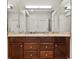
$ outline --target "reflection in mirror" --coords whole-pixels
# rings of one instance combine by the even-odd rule
[[[69,0],[39,0],[41,1],[35,0],[8,0],[8,8],[7,6],[8,10],[8,20],[7,18],[8,22],[8,33],[31,33],[29,32],[33,33],[31,32],[36,33],[34,32],[38,33],[45,32],[43,33],[47,32],[45,33],[52,32],[50,33],[55,32],[59,32],[57,33],[66,32],[71,32],[70,29],[71,31],[70,27],[71,29],[71,3],[70,5],[71,1]]]

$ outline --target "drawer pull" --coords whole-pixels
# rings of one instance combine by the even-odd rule
[[[30,48],[33,48],[31,45]]]
[[[10,57],[7,59],[12,59]]]
[[[45,46],[45,48],[48,48],[48,46]]]
[[[46,52],[45,56],[48,56]]]
[[[32,56],[32,54],[29,55]]]
[[[55,47],[58,47],[58,45],[55,45]]]
[[[20,45],[21,49],[23,46],[24,45]]]

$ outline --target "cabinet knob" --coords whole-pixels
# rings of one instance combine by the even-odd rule
[[[20,45],[21,49],[23,46],[24,45]]]
[[[32,56],[32,54],[29,55]]]
[[[31,45],[30,48],[33,48]]]
[[[56,45],[55,43],[55,47],[58,47],[57,43]]]
[[[48,48],[47,44],[45,47],[46,48]]]
[[[48,56],[47,52],[45,55],[46,56]]]
[[[7,59],[12,59],[10,57]]]

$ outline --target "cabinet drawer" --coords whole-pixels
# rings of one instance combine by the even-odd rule
[[[62,37],[58,37],[54,38],[54,43],[62,43],[62,44],[66,43],[66,38]]]
[[[39,56],[39,52],[35,51],[24,51],[24,58],[38,58]]]
[[[16,38],[14,37],[8,37],[8,42],[15,42],[16,40]]]
[[[54,48],[53,43],[40,43],[40,49],[41,51],[45,50],[43,51],[48,50],[53,50],[53,46]]]
[[[53,42],[53,38],[49,37],[41,37],[40,39],[40,43],[52,43]]]
[[[25,43],[39,43],[40,42],[39,37],[28,37],[27,39],[26,37]]]
[[[8,37],[8,42],[11,43],[16,43],[25,42],[23,41],[27,38],[23,37]]]
[[[24,43],[24,51],[27,50],[39,50],[39,44],[37,43]]]
[[[67,59],[67,57],[65,57],[57,58],[59,57],[53,59]]]
[[[55,59],[53,58],[39,58],[42,59]]]
[[[38,57],[33,57],[31,58],[23,58],[26,59],[41,59]]]
[[[40,51],[40,57],[43,58],[53,58],[53,51]]]

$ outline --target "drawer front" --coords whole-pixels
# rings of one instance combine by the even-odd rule
[[[39,58],[42,59],[55,59],[53,58]]]
[[[24,51],[29,50],[39,50],[39,44],[37,43],[24,43]]]
[[[59,57],[53,59],[67,59],[67,57],[65,57],[57,58]]]
[[[24,51],[24,58],[38,58],[39,56],[39,52],[35,51]]]
[[[58,37],[54,38],[54,43],[59,43],[63,44],[66,43],[66,38],[64,37]]]
[[[34,57],[32,58],[23,58],[26,59],[41,59],[38,57]]]
[[[16,38],[14,37],[8,37],[8,42],[12,42],[10,43],[15,42]]]
[[[49,37],[40,37],[40,43],[51,43],[55,40],[53,38]]]
[[[25,43],[39,43],[40,42],[39,37],[28,37],[27,39],[26,37]]]
[[[52,51],[54,49],[53,46],[54,48],[53,43],[40,43],[40,50],[43,51],[43,50],[46,51],[51,50]]]
[[[40,58],[53,58],[53,51],[40,51]]]
[[[8,37],[8,42],[11,43],[16,43],[25,42],[23,41],[27,38],[25,37]]]

